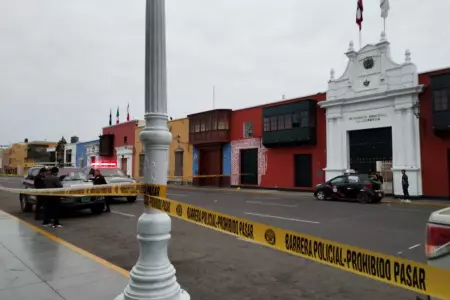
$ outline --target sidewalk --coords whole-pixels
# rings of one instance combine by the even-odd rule
[[[282,196],[300,198],[307,199],[305,198],[313,199],[313,192],[307,192],[286,191],[278,190],[260,189],[242,188],[216,187],[204,187],[188,186],[172,184],[167,185],[169,188],[191,190],[201,191],[222,192],[236,192],[252,194],[266,194]],[[450,207],[450,200],[444,200],[419,199],[421,200],[412,200],[411,203],[405,203],[405,205],[421,205],[425,206],[446,207]],[[393,204],[404,204],[400,200],[395,198],[391,196],[386,196],[382,201],[382,203]]]
[[[126,271],[108,263],[38,228],[21,221],[10,215],[0,211],[0,300],[9,300],[30,299],[35,300],[75,300],[83,299],[112,300],[123,291],[128,282]]]

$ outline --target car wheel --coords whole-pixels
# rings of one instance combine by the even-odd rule
[[[19,195],[20,203],[20,204],[22,212],[28,212],[32,211],[32,203],[31,205],[28,201],[28,197],[25,195],[21,194]]]
[[[127,197],[127,201],[130,203],[134,203],[136,201],[137,197],[138,196],[129,196],[131,197]]]
[[[102,213],[104,210],[104,205],[94,205],[96,206],[92,206],[90,209],[93,214],[97,214],[97,215]]]
[[[324,201],[322,200],[326,200],[327,197],[326,196],[325,191],[321,190],[319,190],[316,194],[316,198],[319,200]]]
[[[357,195],[357,199],[359,203],[364,204],[368,204],[370,201],[370,199],[366,192],[361,192]]]

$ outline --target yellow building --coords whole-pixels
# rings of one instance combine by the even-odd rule
[[[37,141],[33,142],[29,142],[25,142],[12,144],[10,148],[4,150],[4,155],[5,161],[3,161],[3,166],[5,170],[9,170],[16,173],[18,175],[24,175],[28,170],[30,168],[40,163],[50,161],[49,157],[49,153],[47,153],[47,149],[52,147],[56,147],[57,143],[44,141],[43,142]]]
[[[145,121],[139,121],[137,124],[135,131],[135,141],[133,157],[134,166],[133,167],[133,173],[132,177],[136,177],[135,178],[144,176],[144,170],[145,156],[144,156],[142,144],[139,138],[139,135],[145,125]]]
[[[172,142],[169,149],[169,171],[168,169],[169,182],[185,181],[192,182],[193,150],[192,145],[189,144],[189,120],[186,118],[182,119],[174,120],[168,122],[168,127],[172,134]],[[139,138],[140,133],[144,127],[144,124],[140,124],[136,127],[135,134],[134,172],[133,177],[144,177],[145,156],[143,152],[142,144]]]

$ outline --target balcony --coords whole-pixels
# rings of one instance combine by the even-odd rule
[[[263,109],[263,137],[262,142],[265,147],[301,146],[304,145],[316,145],[317,141],[316,119],[317,111],[317,102],[314,100],[301,100],[301,101],[275,106],[267,107]]]
[[[432,118],[433,129],[436,135],[441,136],[450,136],[450,74],[448,73],[446,74],[442,74],[436,75],[431,77],[432,108],[433,113]]]
[[[221,109],[219,110],[214,110],[191,115],[188,116],[189,120],[189,143],[195,145],[225,143],[230,142],[230,128],[231,110]]]
[[[228,143],[230,140],[230,134],[229,130],[210,130],[212,131],[208,131],[193,133],[189,133],[189,142],[194,145],[202,144],[215,143]]]

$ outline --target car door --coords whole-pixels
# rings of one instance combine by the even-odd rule
[[[347,192],[347,182],[348,184],[347,176],[346,176],[342,175],[344,176],[339,176],[335,178],[330,181],[330,184],[332,188],[332,195],[337,198],[346,198]]]
[[[361,189],[361,183],[362,185],[361,178],[357,175],[350,175],[346,178],[348,179],[347,193],[347,197],[352,199],[356,199]]]

